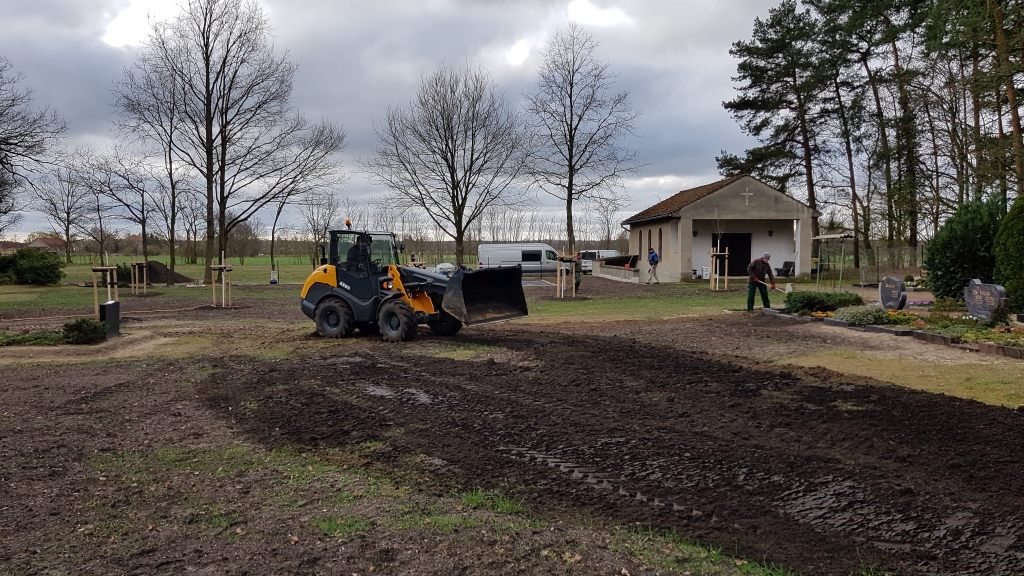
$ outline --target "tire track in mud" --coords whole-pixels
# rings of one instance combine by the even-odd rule
[[[326,373],[311,379],[330,396],[376,409],[392,425],[416,425],[416,437],[402,440],[410,449],[440,456],[462,472],[499,482],[508,472],[552,478],[543,488],[554,502],[618,514],[632,508],[628,516],[663,526],[674,526],[714,542],[731,543],[758,558],[762,554],[813,573],[844,574],[861,560],[878,561],[907,573],[944,574],[1022,574],[1024,568],[1019,507],[996,511],[1000,502],[977,502],[971,495],[943,494],[934,487],[900,489],[901,474],[914,466],[897,450],[893,459],[858,468],[835,457],[842,444],[834,441],[805,446],[822,425],[820,414],[830,402],[884,403],[862,385],[803,382],[786,374],[760,373],[671,351],[670,367],[687,369],[676,385],[665,387],[642,374],[606,369],[645,349],[635,342],[605,343],[601,339],[536,341],[498,336],[468,339],[472,343],[513,349],[539,360],[533,368],[478,361],[452,362],[453,369],[439,375],[431,360],[406,354],[398,360],[369,351],[346,366],[374,367],[361,374],[355,369],[343,381]],[[789,406],[783,419],[802,417],[788,428],[809,427],[803,434],[779,427],[778,418],[743,415],[749,401],[771,410],[777,401]],[[572,359],[575,347],[584,346],[611,357],[598,374]],[[685,393],[686,402],[666,402],[664,395]],[[551,374],[563,375],[567,385],[552,381]],[[869,406],[863,411],[884,414],[885,410]],[[400,375],[383,381],[378,374]],[[716,406],[719,414],[707,421]],[[699,411],[703,418],[687,418]]]

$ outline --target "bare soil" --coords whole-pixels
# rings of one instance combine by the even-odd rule
[[[854,332],[832,331],[762,315],[737,314],[651,322],[547,325],[507,324],[466,330],[452,339],[422,334],[416,342],[390,346],[367,336],[325,344],[310,335],[318,350],[282,360],[232,354],[227,342],[215,354],[187,360],[110,360],[66,366],[53,363],[6,366],[0,411],[0,572],[15,574],[175,574],[179,573],[362,574],[466,573],[669,574],[673,571],[646,567],[608,542],[605,527],[629,525],[671,530],[750,560],[766,560],[806,574],[847,575],[874,566],[900,574],[1024,574],[1024,412],[925,393],[815,368],[785,368],[770,362],[777,355],[835,345],[875,346]],[[407,518],[418,494],[434,502],[477,487],[501,489],[521,498],[542,524],[504,517],[475,512],[453,532],[431,530],[430,515],[465,516],[458,507],[419,513],[415,528],[382,521],[357,536],[330,538],[311,526],[319,517],[344,513]],[[378,473],[403,497],[401,510],[339,508],[339,490],[360,491]],[[265,330],[268,307],[279,321],[302,321],[301,313],[273,305],[224,312],[253,332]]]

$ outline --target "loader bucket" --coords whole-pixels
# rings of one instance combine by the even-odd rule
[[[522,285],[522,267],[516,266],[505,268],[494,268],[471,271],[461,269],[450,277],[442,302],[442,308],[467,326],[511,320],[529,315]]]

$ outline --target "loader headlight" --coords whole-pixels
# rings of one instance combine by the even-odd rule
[[[381,284],[381,288],[384,289],[388,290],[392,290],[394,286],[394,284],[392,280],[382,280]]]

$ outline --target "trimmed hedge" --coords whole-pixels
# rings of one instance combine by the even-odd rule
[[[849,292],[822,292],[788,292],[785,299],[786,313],[832,312],[844,307],[864,305],[864,301],[859,295]]]
[[[38,285],[57,284],[63,276],[61,269],[64,265],[64,261],[58,256],[35,248],[22,248],[12,254],[6,255],[0,255],[0,283],[8,282],[16,284],[25,284]]]
[[[996,265],[993,248],[1003,214],[1002,203],[998,199],[980,202],[970,202],[965,204],[945,222],[928,245],[924,260],[924,266],[928,271],[927,286],[937,298],[963,299],[964,288],[975,277],[988,284],[992,281]]]
[[[995,257],[995,282],[1004,286],[1007,294],[1011,301],[1011,308],[1017,312],[1024,312],[1024,203],[1019,195],[1009,211],[1003,218],[994,242],[993,250]]]
[[[845,307],[835,311],[834,316],[835,319],[845,321],[854,326],[877,325],[883,325],[889,323],[889,313],[885,308],[875,305],[869,305],[865,306],[855,306]]]

